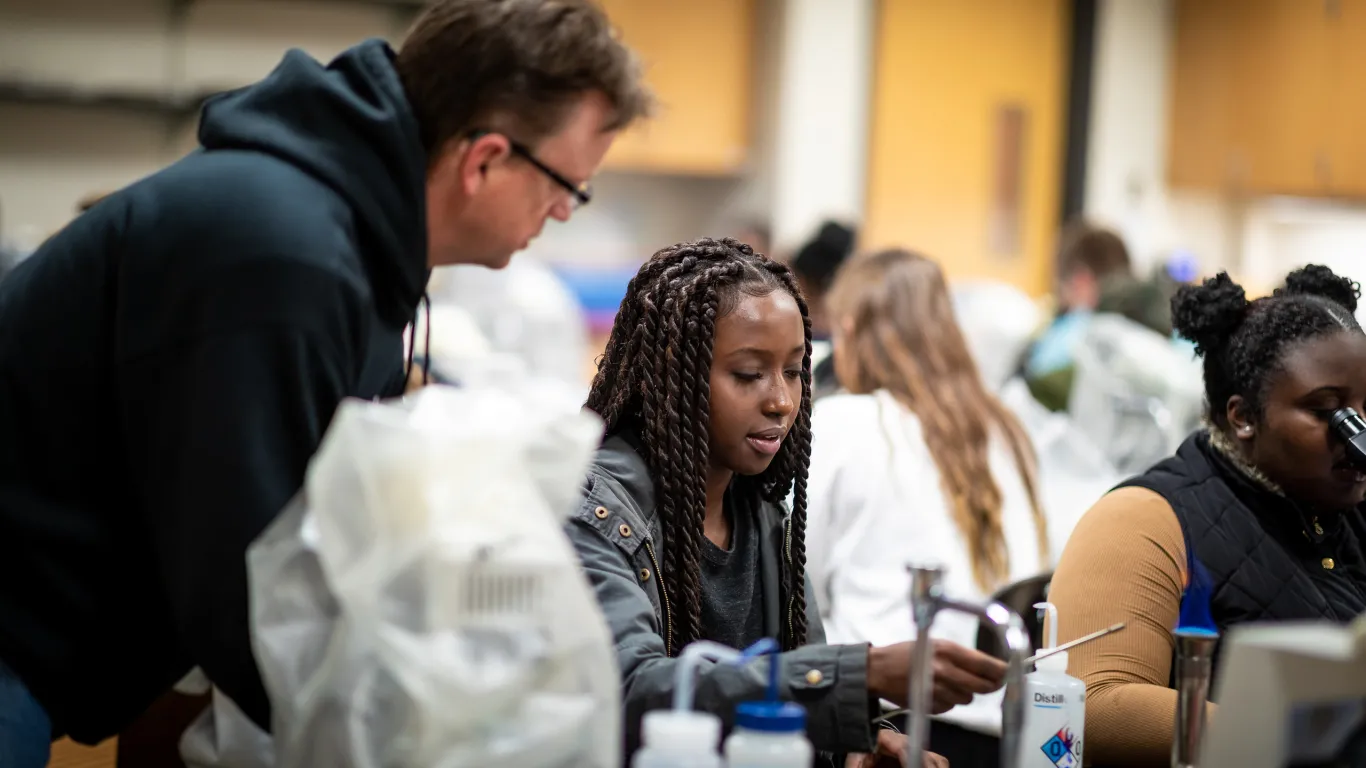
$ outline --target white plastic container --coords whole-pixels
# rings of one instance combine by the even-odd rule
[[[1035,662],[1036,670],[1025,677],[1026,712],[1024,730],[1024,768],[1080,768],[1083,764],[1083,744],[1085,709],[1085,683],[1067,674],[1068,652],[1062,651]],[[1047,611],[1048,648],[1057,647],[1057,609],[1050,603],[1039,603],[1034,606]]]
[[[728,768],[810,768],[814,758],[814,749],[805,736],[805,710],[798,704],[772,701],[741,703],[737,708],[736,727],[726,741],[724,751]]]
[[[642,744],[631,760],[631,768],[723,768],[724,764],[718,751],[722,727],[721,719],[714,714],[692,711],[697,669],[705,659],[725,663],[744,662],[777,646],[771,641],[763,640],[743,652],[709,641],[697,641],[686,647],[680,655],[676,668],[672,709],[647,712],[642,719]]]
[[[723,768],[724,764],[717,750],[721,733],[721,723],[718,717],[707,713],[690,711],[659,710],[647,713],[642,720],[642,747],[634,756],[631,768]]]

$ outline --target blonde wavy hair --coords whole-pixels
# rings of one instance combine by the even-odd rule
[[[1038,496],[1034,448],[1018,419],[986,389],[956,319],[946,281],[938,264],[923,255],[895,248],[852,260],[842,269],[826,299],[837,339],[835,370],[842,387],[859,395],[885,390],[920,419],[926,444],[941,474],[944,491],[952,503],[952,519],[969,546],[974,580],[988,594],[1008,580],[1010,567],[1002,520],[1003,496],[990,468],[988,447],[993,434],[999,434],[1010,447],[1032,507],[1041,562],[1050,561],[1046,521]]]

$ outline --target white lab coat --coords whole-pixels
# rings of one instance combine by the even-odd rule
[[[988,597],[974,581],[967,543],[954,523],[939,472],[924,441],[919,419],[884,390],[868,395],[834,394],[817,402],[813,412],[813,449],[810,469],[807,536],[807,568],[813,582],[829,642],[885,645],[914,639],[906,563],[929,560],[945,565],[945,592],[954,598],[981,601]],[[1040,560],[1031,504],[1010,450],[1004,438],[994,438],[989,446],[989,465],[1003,496],[1003,524],[1010,564],[1009,582],[1050,570],[1052,563]],[[1000,692],[953,709],[942,718],[978,732],[1000,733]],[[932,636],[975,648],[978,620],[961,614],[944,613],[935,620]]]

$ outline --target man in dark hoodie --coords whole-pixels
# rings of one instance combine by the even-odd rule
[[[199,151],[101,201],[48,241],[0,286],[0,767],[44,766],[50,739],[64,734],[91,745],[118,732],[196,664],[260,726],[270,725],[269,705],[249,645],[245,550],[302,485],[305,469],[341,399],[400,395],[405,384],[403,332],[418,308],[432,266],[459,263],[501,267],[552,218],[564,220],[590,197],[586,186],[618,131],[648,109],[635,60],[614,35],[602,12],[586,0],[440,0],[421,18],[397,54],[380,41],[361,43],[325,66],[295,50],[262,82],[212,99],[202,113]]]

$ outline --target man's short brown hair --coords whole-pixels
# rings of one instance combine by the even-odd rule
[[[1081,269],[1087,270],[1099,280],[1116,275],[1129,275],[1132,268],[1130,255],[1124,241],[1117,233],[1085,221],[1074,221],[1065,228],[1062,234],[1058,257],[1058,275],[1064,279]]]
[[[397,55],[396,67],[417,119],[425,148],[434,153],[449,141],[477,129],[507,131],[516,140],[533,145],[558,130],[579,98],[593,90],[604,94],[614,111],[604,130],[621,129],[648,113],[653,100],[643,83],[638,59],[621,41],[603,11],[592,0],[437,0],[418,19]]]

